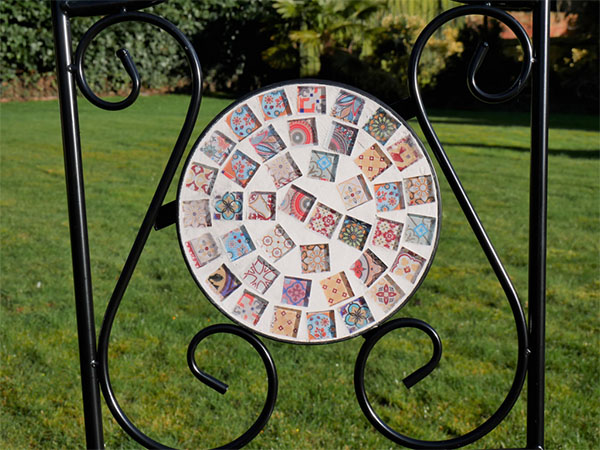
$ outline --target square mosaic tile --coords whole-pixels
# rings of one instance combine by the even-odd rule
[[[363,175],[358,175],[337,184],[338,191],[347,209],[350,210],[371,200],[372,197],[368,189],[366,181],[364,179]]]
[[[369,248],[360,257],[360,258],[354,262],[350,269],[361,282],[367,286],[370,286],[380,275],[384,273],[387,267]]]
[[[382,108],[378,108],[376,112],[372,115],[364,126],[363,129],[381,144],[385,145],[389,139],[396,131],[400,126],[399,120],[397,120]]]
[[[338,238],[340,240],[346,244],[359,250],[362,250],[367,240],[371,227],[371,225],[358,219],[348,216],[346,216],[342,224]]]
[[[260,192],[251,192],[248,201],[247,218],[250,220],[275,220],[276,214],[276,192]]]
[[[294,161],[289,153],[280,156],[265,163],[276,187],[278,189],[288,184],[298,178],[302,176],[302,173]]]
[[[354,296],[351,286],[344,272],[340,272],[325,279],[320,281],[321,286],[323,290],[329,306],[331,306],[346,300]]]
[[[422,156],[415,141],[411,136],[408,136],[391,145],[387,150],[397,168],[402,171],[419,160]]]
[[[357,157],[354,161],[368,179],[372,181],[383,172],[391,165],[391,161],[387,157],[378,145],[375,143]]]
[[[209,196],[211,192],[218,173],[218,169],[198,163],[192,163],[186,174],[185,180],[184,182],[186,187],[194,191],[201,190]]]
[[[260,256],[258,255],[252,262],[247,270],[243,273],[242,280],[250,286],[262,294],[263,295],[281,273]]]
[[[337,97],[335,102],[331,111],[332,116],[350,123],[357,125],[365,103],[365,100],[354,94],[341,90]]]
[[[333,122],[333,127],[331,131],[328,145],[328,149],[344,155],[351,155],[358,133],[358,129],[345,125],[339,123]]]
[[[426,245],[431,245],[435,228],[436,218],[412,214],[408,214],[407,217],[405,237],[405,242]]]
[[[255,174],[259,166],[259,164],[243,153],[238,150],[236,150],[231,158],[227,162],[221,172],[228,178],[234,181],[242,187],[245,187]]]
[[[295,247],[295,243],[293,241],[281,226],[278,223],[271,231],[263,236],[257,243],[273,261],[277,261]]]
[[[269,125],[268,127],[254,134],[250,139],[250,143],[261,158],[265,161],[273,157],[286,148],[285,144],[272,125]]]
[[[297,105],[298,113],[311,113],[324,114],[326,111],[326,91],[325,87],[319,86],[298,86]]]
[[[402,223],[379,217],[377,216],[372,239],[372,244],[379,247],[387,248],[391,250],[396,250],[398,249],[403,227]]]
[[[339,308],[340,315],[344,323],[348,329],[349,333],[354,333],[365,327],[369,324],[374,322],[373,316],[364,298],[363,297],[359,297]]]
[[[254,251],[255,247],[244,225],[243,225],[227,233],[221,237],[224,247],[231,261],[234,261]]]
[[[402,186],[400,182],[389,182],[391,183],[376,184],[374,185],[376,208],[378,212],[385,212],[403,209],[404,207],[404,202],[402,190]]]
[[[329,244],[312,244],[310,245],[300,245],[301,257],[301,261],[302,273],[318,273],[330,271],[330,267]]]
[[[402,290],[392,279],[388,274],[382,278],[378,280],[368,292],[368,296],[373,299],[375,304],[385,312],[389,312],[397,306],[405,294]]]
[[[258,323],[269,302],[255,295],[248,291],[244,291],[244,292],[236,304],[232,312],[234,316],[247,323],[254,325]]]
[[[288,120],[288,128],[290,140],[292,146],[313,145],[318,145],[318,136],[315,118],[308,118],[306,119]]]
[[[219,131],[214,131],[208,141],[203,144],[199,150],[211,159],[220,165],[224,162],[234,148],[235,144],[234,142]]]
[[[406,191],[408,205],[411,206],[435,202],[433,182],[431,176],[425,175],[427,176],[421,176],[405,179],[404,183]]]
[[[392,267],[392,272],[414,284],[420,272],[425,265],[426,259],[404,247],[400,251]]]
[[[313,195],[301,189],[294,185],[291,185],[280,205],[280,210],[303,222],[307,217],[316,199]]]
[[[326,311],[323,311],[307,313],[307,327],[309,340],[315,340],[332,339],[336,337],[335,316],[334,311],[330,310]]]
[[[317,203],[315,208],[307,225],[308,228],[330,239],[333,234],[343,215],[321,203]]]
[[[211,220],[209,206],[209,199],[201,199],[203,200],[184,201],[182,202],[183,224],[184,227],[189,227],[198,228],[211,226]]]
[[[301,311],[289,308],[281,307],[274,307],[274,312],[271,324],[271,333],[294,338],[297,336],[301,317]]]
[[[186,247],[196,268],[200,268],[212,261],[220,256],[220,252],[216,243],[210,233],[207,233],[199,237],[186,242]]]
[[[215,195],[214,215],[214,219],[219,220],[242,220],[243,216],[242,212],[243,206],[243,192],[227,192],[221,195]]]
[[[208,276],[207,280],[211,289],[216,293],[218,297],[222,300],[227,297],[239,287],[241,286],[241,282],[239,280],[228,268],[224,263],[214,272]]]
[[[244,104],[230,112],[227,116],[226,122],[238,139],[242,140],[255,131],[260,128],[261,124],[248,105]]]
[[[264,119],[269,120],[275,119],[282,116],[290,115],[291,111],[287,97],[284,89],[277,89],[279,90],[272,91],[263,95],[259,96],[259,100]]]
[[[321,180],[333,182],[335,180],[339,159],[339,155],[335,154],[332,154],[315,150],[312,150],[310,159],[308,172],[307,176],[313,178]]]
[[[292,277],[284,277],[282,296],[281,302],[288,305],[305,307],[308,306],[310,295],[312,280]]]

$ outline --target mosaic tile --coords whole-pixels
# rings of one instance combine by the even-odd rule
[[[328,305],[331,306],[349,299],[354,296],[351,286],[344,272],[340,272],[325,279],[320,281],[321,286],[324,292]]]
[[[228,268],[225,264],[222,264],[216,271],[209,275],[207,279],[209,286],[216,294],[222,300],[229,296],[234,291],[241,286],[241,282],[239,280]]]
[[[242,220],[243,218],[242,212],[243,206],[243,192],[227,192],[221,195],[215,195],[214,215],[214,219],[219,220]]]
[[[359,259],[354,262],[350,269],[360,281],[367,286],[369,286],[388,268],[371,250],[367,249],[360,257]]]
[[[309,119],[288,120],[288,126],[290,141],[292,146],[313,145],[318,145],[318,137],[317,133],[316,122],[314,118],[307,118]]]
[[[404,207],[404,203],[402,191],[402,187],[400,182],[389,182],[391,183],[376,184],[374,185],[376,208],[378,212],[385,212],[403,209]]]
[[[238,138],[240,140],[242,140],[255,131],[260,128],[261,124],[252,111],[245,103],[228,114],[226,120],[227,124]]]
[[[211,226],[211,220],[209,206],[209,199],[203,199],[202,200],[184,201],[182,202],[183,224],[184,227],[189,227],[198,228]]]
[[[436,221],[436,219],[432,217],[408,214],[406,223],[405,242],[426,245],[431,245]]]
[[[243,281],[263,295],[281,273],[260,256],[258,255],[252,262],[249,267],[242,276]]]
[[[315,150],[312,149],[307,177],[313,178],[331,182],[335,181],[336,173],[340,156],[336,154],[332,154]]]
[[[367,184],[362,175],[358,175],[337,184],[337,188],[346,208],[350,210],[371,200],[372,197],[368,189]]]
[[[312,280],[292,277],[284,277],[282,296],[281,302],[289,305],[307,307],[309,302]]]
[[[335,102],[331,111],[332,116],[355,125],[357,124],[363,109],[365,101],[357,95],[341,90]]]
[[[351,155],[358,133],[358,129],[345,125],[334,122],[328,145],[328,149],[344,155]]]
[[[291,111],[287,97],[283,88],[278,90],[272,91],[263,95],[259,96],[259,100],[264,119],[269,120],[275,119],[282,116],[290,115]]]
[[[307,327],[309,340],[317,340],[332,339],[336,337],[335,316],[334,311],[331,310],[327,311],[323,311],[307,313]]]
[[[402,171],[419,160],[422,156],[415,141],[410,135],[404,138],[388,147],[387,150],[391,157],[393,162],[400,171]]]
[[[242,187],[245,187],[255,174],[259,166],[259,164],[238,150],[236,150],[233,155],[224,166],[222,173],[228,178],[234,181]]]
[[[354,161],[368,179],[372,181],[389,167],[392,163],[383,152],[379,146],[375,143],[357,157]]]
[[[344,323],[348,329],[349,333],[354,333],[374,322],[373,316],[363,297],[360,297],[346,304],[339,308],[340,315]]]
[[[310,245],[300,245],[301,257],[301,261],[302,273],[318,273],[330,271],[330,265],[329,244],[312,244]]]
[[[303,222],[307,217],[316,199],[313,195],[301,189],[294,185],[292,185],[287,192],[280,206],[280,210]]]
[[[271,324],[271,333],[293,338],[297,337],[301,316],[301,311],[289,308],[281,307],[274,307],[274,312]]]
[[[387,275],[378,280],[368,292],[368,296],[373,299],[375,304],[385,312],[389,312],[397,306],[405,295],[401,288]]]
[[[219,131],[215,131],[208,140],[198,149],[203,153],[218,164],[221,165],[226,159],[234,148],[235,144],[234,142]]]
[[[288,184],[298,178],[302,176],[302,173],[288,152],[284,155],[282,155],[265,163],[276,187],[278,189]]]
[[[400,123],[391,115],[382,108],[378,108],[376,112],[372,115],[364,126],[363,129],[381,144],[385,145],[389,139],[396,131],[400,127]]]
[[[325,87],[315,86],[299,86],[297,98],[298,113],[313,113],[324,114],[326,111],[326,91]]]
[[[221,237],[224,247],[231,261],[234,261],[254,251],[255,247],[244,225],[243,225],[227,233]]]
[[[275,220],[276,214],[276,196],[275,192],[260,192],[251,192],[248,201],[247,218],[250,220]]]
[[[272,260],[277,261],[295,247],[295,244],[282,227],[278,223],[271,231],[263,236],[258,243],[261,248],[267,253]]]
[[[218,172],[218,169],[198,163],[192,163],[186,174],[184,183],[186,187],[194,191],[201,190],[209,196],[211,192]]]
[[[372,239],[372,244],[379,247],[387,248],[391,250],[397,250],[399,245],[403,227],[402,223],[379,217],[377,216]]]
[[[268,304],[267,301],[255,295],[248,291],[244,291],[244,292],[236,304],[232,312],[234,316],[247,323],[253,325],[257,325]]]
[[[308,228],[330,239],[335,229],[342,218],[342,214],[341,214],[321,203],[318,202],[307,225]]]
[[[346,216],[339,233],[338,238],[340,240],[346,244],[359,250],[363,249],[364,245],[367,240],[371,225],[350,216]]]
[[[400,251],[392,267],[392,272],[414,284],[420,272],[425,265],[426,259],[404,247]]]
[[[434,202],[435,201],[432,177],[427,175],[425,176],[421,176],[405,179],[404,181],[407,197],[408,206],[420,205]]]
[[[219,257],[220,256],[220,252],[216,243],[210,233],[207,233],[199,237],[186,242],[185,245],[189,253],[193,263],[196,268],[200,268]]]
[[[265,161],[273,157],[286,148],[285,144],[277,133],[272,125],[269,125],[268,127],[254,134],[250,139],[250,143],[261,158]]]

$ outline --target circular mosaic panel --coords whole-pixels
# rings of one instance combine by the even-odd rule
[[[422,143],[401,117],[373,97],[348,86],[313,80],[281,84],[264,88],[232,104],[209,125],[196,142],[184,168],[178,191],[178,234],[183,254],[191,273],[205,295],[229,318],[268,338],[298,343],[327,343],[356,336],[389,318],[411,297],[426,274],[435,253],[440,225],[440,194],[434,169]]]

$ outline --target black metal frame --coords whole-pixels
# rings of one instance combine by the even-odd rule
[[[426,26],[415,44],[411,57],[409,71],[410,98],[399,101],[405,120],[409,111],[416,117],[465,215],[505,293],[514,317],[518,340],[517,365],[513,383],[505,399],[495,413],[482,424],[465,435],[443,441],[423,441],[401,435],[380,419],[370,404],[365,389],[364,370],[371,350],[386,334],[399,328],[415,328],[427,334],[433,343],[433,356],[427,364],[403,380],[407,388],[415,385],[435,368],[441,357],[441,340],[433,328],[421,320],[404,318],[392,320],[368,333],[356,361],[354,381],[358,402],[368,420],[388,439],[411,448],[458,448],[477,441],[500,424],[517,401],[527,377],[527,449],[544,449],[545,288],[546,264],[547,167],[548,126],[547,121],[550,0],[531,0],[514,3],[500,1],[490,2],[464,1],[469,5],[457,7],[443,13]],[[103,448],[100,388],[112,414],[123,429],[138,442],[147,448],[166,448],[137,429],[120,407],[111,386],[108,361],[109,336],[116,313],[153,226],[158,229],[170,224],[171,204],[164,205],[164,199],[189,141],[200,108],[202,79],[199,59],[191,43],[174,25],[161,17],[138,11],[164,0],[131,0],[85,1],[55,0],[52,9],[68,203],[86,440],[87,448]],[[134,103],[140,91],[141,81],[131,57],[124,48],[117,53],[132,81],[131,93],[122,101],[113,103],[97,98],[86,81],[83,61],[88,46],[98,34],[111,25],[128,21],[139,21],[151,24],[169,33],[185,52],[191,70],[192,94],[186,118],[109,302],[97,342],[94,320],[91,276],[76,86],[93,105],[106,110],[121,110]],[[511,99],[520,93],[531,74],[532,82],[531,132],[529,268],[529,319],[527,324],[519,298],[496,252],[428,118],[418,85],[418,64],[425,45],[434,32],[451,19],[472,14],[493,17],[507,25],[520,41],[524,54],[521,72],[514,84],[504,92],[493,94],[485,92],[477,86],[476,76],[487,51],[487,43],[479,46],[470,64],[467,82],[473,95],[484,102],[497,103]],[[251,441],[267,423],[275,406],[278,380],[274,363],[265,345],[249,331],[234,325],[214,325],[201,331],[192,339],[188,349],[188,364],[193,374],[202,382],[221,393],[227,391],[227,385],[200,370],[194,358],[195,349],[205,337],[217,333],[233,334],[247,341],[261,356],[267,373],[268,383],[267,399],[259,417],[247,431],[222,448],[239,448]],[[85,32],[73,56],[70,20],[76,16],[106,15]],[[533,45],[517,20],[503,10],[507,6],[533,10]]]

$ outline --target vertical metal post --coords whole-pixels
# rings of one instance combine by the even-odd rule
[[[533,5],[533,42],[535,63],[533,68],[532,81],[531,145],[530,204],[529,292],[529,317],[530,349],[527,400],[527,448],[532,449],[544,449],[544,404],[545,382],[545,357],[546,247],[547,196],[548,144],[548,65],[550,10],[550,0],[540,0]]]
[[[104,448],[103,438],[100,393],[96,367],[96,339],[93,304],[88,238],[80,138],[75,80],[72,71],[72,43],[69,16],[63,9],[64,2],[56,1],[52,3],[52,15],[57,71],[64,156],[72,255],[77,324],[86,439],[87,448]]]

